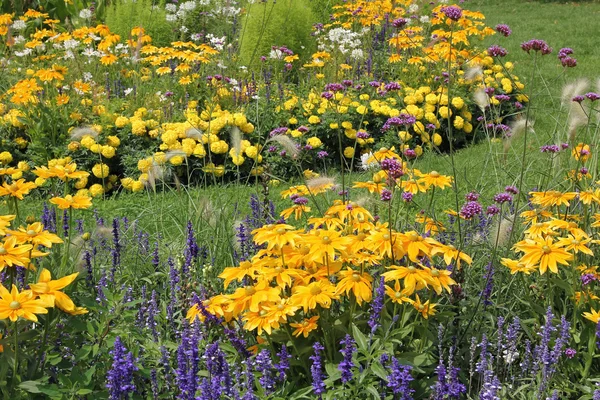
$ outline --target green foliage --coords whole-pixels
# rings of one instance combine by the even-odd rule
[[[317,21],[310,3],[301,1],[289,0],[283,0],[275,2],[257,2],[247,7],[247,13],[243,18],[243,25],[240,40],[240,64],[257,67],[261,56],[268,56],[272,46],[285,46],[301,56],[310,55],[315,48],[314,40],[310,36],[312,24]]]
[[[156,0],[117,0],[106,8],[106,23],[112,31],[120,35],[124,39],[129,37],[131,29],[138,26],[144,28],[145,32],[152,37],[154,45],[162,46],[167,45],[175,38],[171,30],[171,26],[166,20],[166,15],[162,1]]]

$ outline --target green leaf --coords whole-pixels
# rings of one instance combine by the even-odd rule
[[[42,393],[38,387],[38,385],[42,384],[41,382],[37,381],[24,381],[19,384],[19,388],[29,393],[34,393],[39,394],[37,393]]]
[[[366,337],[359,329],[355,324],[352,324],[352,329],[353,337],[355,340],[357,344],[358,349],[362,351],[363,352],[367,352],[368,348],[368,342]]]
[[[76,394],[81,395],[85,395],[93,393],[93,391],[89,389],[82,388],[77,391]]]
[[[380,395],[378,391],[373,385],[370,385],[366,387],[366,391],[371,394],[373,399],[381,398],[380,397]]]
[[[384,367],[382,366],[377,362],[372,364],[371,367],[372,372],[381,379],[383,380],[387,380],[388,373],[386,372]]]

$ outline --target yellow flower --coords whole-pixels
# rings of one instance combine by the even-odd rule
[[[255,243],[261,245],[267,242],[267,250],[270,250],[276,247],[280,249],[287,245],[294,246],[296,241],[300,239],[299,233],[293,226],[285,224],[276,224],[274,225],[267,225],[252,231]]]
[[[44,230],[43,226],[40,222],[36,222],[28,225],[27,228],[20,227],[17,231],[9,231],[10,235],[15,237],[22,243],[30,243],[35,246],[41,245],[50,249],[54,243],[63,243],[63,240],[54,234]]]
[[[299,323],[290,323],[290,327],[295,328],[293,334],[296,338],[302,335],[306,338],[308,337],[309,333],[318,328],[317,321],[319,320],[319,316],[314,316],[309,319],[305,319]]]
[[[422,303],[418,295],[416,295],[416,300],[413,300],[412,303],[416,310],[426,319],[430,316],[435,314],[438,310],[435,310],[436,304],[430,304],[430,301],[428,300],[424,303]]]
[[[85,209],[91,207],[92,203],[91,202],[91,198],[87,196],[82,196],[76,195],[74,196],[68,195],[63,198],[59,197],[55,197],[50,199],[50,203],[57,205],[61,209],[66,209],[70,208],[77,209]]]
[[[28,254],[33,248],[31,244],[19,245],[15,236],[10,236],[5,238],[4,242],[0,242],[0,272],[6,267],[20,266],[24,267],[29,264],[30,260]]]
[[[402,290],[401,289],[400,281],[396,280],[393,288],[386,285],[385,290],[386,294],[390,297],[391,301],[395,303],[401,304],[405,302],[413,302],[409,297],[409,293],[406,289]]]
[[[392,265],[389,267],[392,271],[388,271],[382,274],[386,281],[394,281],[403,279],[403,281],[406,293],[410,295],[416,291],[428,286],[432,281],[430,273],[428,271],[411,266],[400,266]]]
[[[551,237],[545,237],[547,238],[526,239],[513,245],[515,250],[525,253],[520,261],[530,266],[539,266],[540,273],[544,274],[549,268],[552,273],[558,273],[557,264],[568,265],[568,261],[572,259],[573,255],[566,251],[556,243],[554,243]]]
[[[335,287],[327,280],[321,280],[319,281],[313,282],[305,286],[296,286],[294,289],[294,293],[290,300],[292,304],[303,307],[305,313],[317,307],[317,304],[322,306],[324,308],[330,308],[333,299],[337,299],[338,297],[335,292]]]
[[[4,319],[9,318],[11,322],[16,322],[19,317],[35,322],[38,321],[36,314],[46,314],[48,305],[38,298],[36,300],[31,290],[26,290],[19,293],[17,288],[14,284],[10,292],[2,285],[0,285],[0,319]]]
[[[337,285],[335,293],[337,295],[344,293],[348,296],[350,291],[353,293],[358,304],[361,305],[363,301],[370,302],[372,295],[372,283],[373,278],[366,272],[360,273],[359,271],[355,271],[351,269],[347,269],[338,273],[341,278]]]
[[[43,302],[49,306],[56,306],[60,309],[66,312],[70,312],[74,311],[76,307],[68,295],[64,294],[60,290],[71,284],[75,280],[79,273],[76,273],[69,275],[57,280],[51,280],[51,272],[44,268],[41,273],[37,283],[30,285],[31,291],[40,298]]]
[[[584,312],[583,314],[584,318],[588,319],[589,320],[595,324],[598,324],[600,321],[600,311],[597,311],[593,308],[591,308],[590,312]]]
[[[345,148],[343,153],[346,158],[350,158],[354,157],[355,151],[353,147],[348,146],[348,147]]]
[[[36,183],[30,182],[26,182],[25,179],[20,179],[10,184],[4,182],[0,188],[0,197],[9,195],[23,201],[23,196],[28,194],[31,190],[37,187]]]
[[[447,176],[443,175],[436,171],[432,171],[427,174],[419,174],[421,178],[419,181],[425,184],[427,188],[432,186],[437,187],[441,189],[445,189],[445,187],[451,187],[452,177]]]
[[[101,163],[103,164],[95,164],[92,169],[92,173],[98,178],[106,178],[109,174],[110,171],[108,165]]]

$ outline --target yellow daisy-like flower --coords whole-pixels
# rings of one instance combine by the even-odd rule
[[[29,244],[19,245],[16,236],[9,236],[2,242],[0,242],[0,272],[6,267],[20,266],[24,267],[30,263],[29,252],[32,250],[33,246]]]
[[[324,308],[330,308],[333,299],[337,299],[338,297],[335,292],[335,287],[327,280],[321,280],[319,281],[313,282],[305,286],[298,286],[294,288],[294,293],[291,299],[291,304],[303,307],[305,313],[315,308],[320,305]]]
[[[86,209],[92,206],[91,197],[87,196],[76,195],[74,196],[68,195],[63,198],[59,197],[55,197],[50,199],[50,203],[57,205],[61,209],[67,209],[71,208],[76,209]]]
[[[56,235],[44,230],[43,226],[40,222],[36,222],[28,225],[27,228],[20,227],[17,231],[8,231],[10,235],[15,237],[22,243],[30,243],[35,246],[41,245],[48,248],[51,248],[53,244],[59,244],[64,242]]]
[[[551,237],[547,237],[543,239],[526,239],[515,244],[514,249],[521,252],[525,253],[521,259],[521,262],[531,265],[539,266],[540,273],[544,274],[549,268],[552,273],[558,273],[557,264],[568,265],[568,261],[572,259],[573,255],[554,243]]]
[[[267,225],[252,231],[255,243],[261,245],[267,242],[267,249],[270,250],[276,247],[280,249],[289,244],[289,245],[294,246],[296,241],[300,238],[299,232],[291,225],[283,224],[277,224],[273,225]]]
[[[51,306],[56,306],[60,309],[66,312],[70,312],[74,311],[76,307],[75,305],[68,295],[64,294],[60,290],[71,284],[80,273],[76,273],[69,275],[57,280],[52,280],[50,271],[46,269],[43,269],[37,283],[30,285],[31,291],[41,299],[45,304],[49,304]]]
[[[319,316],[314,316],[309,319],[305,319],[299,323],[290,323],[290,326],[295,329],[292,334],[296,337],[302,335],[306,338],[308,337],[309,333],[318,328],[317,321],[319,320]]]
[[[583,314],[584,318],[585,318],[596,324],[598,324],[600,321],[600,310],[598,311],[597,311],[593,308],[591,308],[590,312],[584,312]]]
[[[366,272],[361,273],[352,269],[348,269],[337,273],[341,278],[336,287],[336,296],[344,293],[348,296],[351,291],[354,295],[358,304],[362,305],[363,301],[370,302],[372,297],[372,282],[373,278]]]
[[[14,284],[10,292],[2,285],[0,285],[0,319],[9,319],[13,322],[16,322],[19,317],[35,322],[39,321],[36,314],[45,314],[48,312],[46,307],[50,307],[40,299],[36,299],[32,291],[26,290],[19,293],[17,288]]]
[[[28,194],[31,190],[37,187],[36,183],[30,182],[26,182],[25,179],[20,179],[10,184],[5,181],[0,188],[0,197],[5,196],[11,196],[16,198],[23,201],[23,196]]]

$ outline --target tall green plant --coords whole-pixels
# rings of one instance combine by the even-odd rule
[[[166,13],[161,1],[157,0],[117,0],[111,6],[106,7],[106,23],[112,31],[120,35],[124,38],[129,37],[132,28],[139,26],[143,27],[147,34],[153,38],[153,44],[162,46],[167,45],[172,41],[174,37],[171,31],[171,26],[166,20]]]
[[[310,36],[312,25],[317,19],[311,6],[313,2],[306,2],[290,0],[283,0],[276,2],[257,2],[249,6],[243,22],[242,32],[240,38],[240,60],[242,65],[255,66],[259,63],[261,57],[269,54],[272,45],[285,46],[301,56],[311,54],[315,48],[314,40]]]

